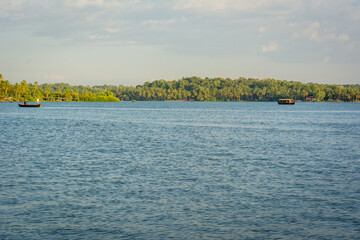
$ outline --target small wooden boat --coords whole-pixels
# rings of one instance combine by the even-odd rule
[[[19,107],[40,107],[41,105],[39,101],[39,99],[37,99],[37,103],[35,104],[27,104],[27,99],[26,101],[25,99],[23,104],[19,104]]]
[[[291,99],[279,99],[278,102],[278,104],[290,105],[294,105],[295,104],[295,100]]]
[[[25,104],[19,104],[19,107],[39,107],[42,105],[40,103],[36,104],[29,104],[23,103]]]

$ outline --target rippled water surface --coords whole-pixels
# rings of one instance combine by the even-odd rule
[[[14,103],[0,103],[0,239],[253,239],[360,239],[360,103],[297,103],[293,106],[278,105],[274,103],[132,102],[115,103],[44,103],[40,109],[20,108]]]

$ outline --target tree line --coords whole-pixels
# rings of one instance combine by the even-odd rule
[[[134,86],[116,86],[112,85],[92,86],[74,86],[64,83],[46,84],[28,83],[24,80],[20,83],[11,84],[8,80],[4,80],[0,73],[0,100],[5,100],[22,101],[25,99],[31,101],[38,99],[42,101],[125,101],[133,100],[142,101],[276,101],[281,98],[290,98],[304,101],[307,97],[312,96],[318,101],[354,102],[360,100],[360,84],[345,85],[306,83],[272,79],[239,78],[235,79],[190,77],[172,81],[158,80],[151,82],[146,82],[142,85]]]

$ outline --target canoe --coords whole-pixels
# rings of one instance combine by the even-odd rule
[[[41,106],[40,102],[39,104],[19,104],[19,107],[40,107]]]

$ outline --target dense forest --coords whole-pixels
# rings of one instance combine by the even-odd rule
[[[270,79],[237,78],[239,79],[209,78],[190,77],[172,81],[160,80],[150,82],[146,82],[142,85],[134,86],[117,86],[111,85],[95,86],[91,87],[87,86],[74,86],[64,83],[48,84],[28,83],[24,80],[20,83],[11,84],[8,80],[4,80],[0,73],[0,101],[22,101],[25,99],[31,101],[38,99],[41,101],[125,101],[133,100],[144,101],[275,101],[281,98],[292,98],[299,101],[304,101],[307,97],[312,96],[318,101],[328,101],[351,102],[360,101],[360,84],[346,85],[334,85],[310,83],[305,83],[290,81]]]

